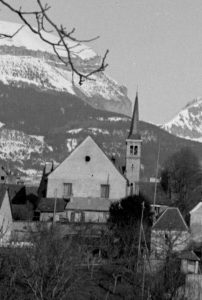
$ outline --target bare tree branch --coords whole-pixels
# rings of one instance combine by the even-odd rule
[[[11,11],[19,16],[24,25],[25,25],[35,34],[40,37],[40,39],[51,46],[53,50],[57,57],[64,65],[69,67],[73,75],[76,74],[79,78],[79,84],[81,85],[87,79],[91,79],[90,77],[95,74],[99,72],[103,72],[108,65],[106,62],[106,58],[109,51],[110,50],[106,50],[105,54],[101,60],[100,65],[93,70],[89,72],[84,72],[80,70],[75,65],[73,61],[72,55],[76,53],[71,49],[75,46],[69,45],[69,41],[76,43],[75,47],[80,45],[80,43],[86,43],[91,42],[97,40],[99,36],[89,39],[84,39],[80,40],[73,36],[75,32],[75,28],[68,32],[66,28],[62,25],[59,26],[49,17],[48,12],[50,10],[50,6],[48,4],[42,5],[41,0],[36,0],[38,6],[38,10],[28,11],[23,11],[22,7],[16,8],[5,0],[0,0],[0,3],[6,7]],[[8,34],[0,33],[0,38],[12,38],[21,30],[23,26],[14,33],[10,35]],[[52,32],[56,33],[56,37],[58,40],[53,42],[47,35],[45,37],[44,33],[49,33]],[[36,23],[36,27],[33,26],[29,20],[30,16],[35,18]],[[61,54],[61,50],[64,51],[65,56]]]
[[[17,31],[12,34],[12,35],[0,33],[0,39],[7,38],[11,38],[11,39],[25,26],[23,25],[18,29],[17,30]]]

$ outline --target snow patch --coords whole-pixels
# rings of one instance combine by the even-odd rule
[[[108,130],[106,130],[99,128],[88,128],[88,129],[92,134],[96,135],[100,133],[105,135],[109,135],[110,134]]]
[[[113,122],[126,121],[124,122],[128,121],[128,118],[118,117],[108,117],[108,120],[112,122]]]
[[[69,152],[73,151],[75,149],[78,143],[77,140],[78,139],[74,139],[68,138],[66,143],[68,151]]]
[[[47,89],[52,89],[60,91],[66,91],[71,94],[75,94],[74,89],[73,91],[72,81],[70,80],[71,72],[65,71],[63,70],[48,64],[43,60],[39,58],[29,57],[31,56],[26,56],[0,55],[0,64],[1,68],[0,79],[4,84],[9,84],[9,82],[25,82],[25,83]]]
[[[42,143],[44,143],[44,136],[30,135],[30,137],[32,137],[38,140]]]
[[[76,134],[82,131],[83,129],[84,128],[80,128],[76,129],[68,130],[67,133],[74,134]]]

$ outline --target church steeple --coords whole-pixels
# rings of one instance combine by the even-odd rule
[[[126,140],[126,176],[128,180],[129,186],[129,194],[138,194],[139,192],[140,171],[141,165],[141,142],[142,144],[141,136],[139,130],[139,108],[138,97],[138,93],[136,93],[136,95],[131,123],[128,137]]]
[[[141,137],[139,131],[139,109],[138,96],[138,92],[136,92],[136,96],[134,106],[132,118],[131,123],[128,139],[141,139]]]

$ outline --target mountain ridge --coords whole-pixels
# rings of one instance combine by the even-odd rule
[[[202,98],[198,97],[191,101],[186,104],[169,122],[167,122],[163,125],[161,127],[166,130],[170,133],[183,138],[200,142],[202,142]]]
[[[84,82],[82,86],[76,84],[76,78],[72,78],[70,70],[62,65],[51,52],[41,51],[41,42],[34,44],[32,35],[26,30],[26,35],[23,34],[24,27],[12,40],[0,40],[0,135],[0,160],[2,165],[8,165],[11,170],[27,174],[42,171],[45,161],[61,162],[87,135],[91,135],[102,147],[108,156],[115,155],[120,162],[120,166],[125,165],[125,142],[130,126],[130,117],[132,113],[131,102],[127,95],[127,89],[102,72],[94,75],[93,80]],[[159,142],[161,146],[160,167],[167,156],[181,147],[189,145],[202,160],[202,144],[181,139],[172,135],[155,125],[143,121],[139,123],[143,141],[141,177],[144,181],[155,175],[158,149]],[[78,65],[85,70],[93,70],[100,58],[87,47],[87,55],[78,51],[74,58],[74,63]],[[29,49],[23,46],[27,39],[29,43]],[[14,30],[17,25],[11,25],[9,30]],[[35,49],[30,49],[33,42]],[[0,22],[0,33],[2,28],[2,22]],[[26,40],[21,40],[23,35]],[[15,39],[20,39],[17,43]]]

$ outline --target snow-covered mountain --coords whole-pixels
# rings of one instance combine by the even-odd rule
[[[35,164],[36,168],[45,160],[50,159],[54,159],[53,149],[59,147],[61,151],[70,152],[78,141],[73,140],[70,132],[65,133],[64,140],[58,141],[57,132],[53,139],[52,129],[57,131],[56,127],[62,127],[67,126],[67,129],[71,129],[66,124],[85,120],[93,119],[89,105],[94,108],[104,110],[119,112],[127,115],[131,115],[131,102],[127,95],[127,89],[108,76],[104,73],[98,73],[92,76],[92,80],[83,82],[82,86],[78,84],[79,78],[74,74],[73,79],[71,71],[58,60],[51,46],[43,41],[36,35],[31,32],[29,28],[20,24],[0,21],[0,33],[11,35],[18,33],[12,38],[0,38],[0,139],[0,161],[10,161],[10,165],[20,165],[20,171]],[[101,57],[94,52],[91,48],[83,44],[79,44],[68,40],[67,42],[72,50],[72,59],[76,67],[84,73],[96,69],[101,61]],[[57,37],[48,33],[44,32],[44,37],[52,41],[56,41]],[[66,53],[60,50],[60,54],[65,57]],[[61,153],[57,155],[57,159],[61,158]],[[60,132],[64,129],[58,129]]]
[[[51,46],[42,41],[38,36],[31,32],[29,28],[15,23],[11,23],[0,21],[0,33],[13,34],[19,29],[19,32],[12,38],[6,38],[0,39],[0,81],[6,84],[13,84],[19,87],[26,87],[32,85],[40,89],[64,92],[79,96],[83,100],[87,102],[94,107],[111,111],[119,112],[127,115],[131,115],[131,103],[127,95],[127,89],[119,84],[114,80],[102,72],[93,75],[91,79],[86,81],[81,85],[78,84],[79,79],[75,74],[72,81],[72,73],[57,58]],[[85,45],[76,43],[71,41],[67,41],[72,50],[72,58],[78,69],[85,73],[97,68],[101,60],[100,56],[96,54],[93,50]],[[49,40],[56,40],[55,36],[48,33],[42,33]],[[61,50],[61,55],[65,57],[66,53]]]
[[[14,172],[19,171],[26,174],[33,174],[35,170],[42,171],[45,161],[61,162],[87,135],[92,135],[109,156],[114,155],[124,164],[125,148],[125,141],[130,125],[130,119],[127,115],[132,114],[131,103],[127,96],[127,90],[104,73],[95,74],[93,80],[84,82],[82,86],[77,84],[78,80],[75,76],[72,82],[72,73],[59,62],[49,45],[45,44],[24,26],[12,39],[0,39],[0,164],[6,165]],[[158,144],[160,139],[162,152],[161,158],[162,162],[166,156],[188,142],[171,135],[158,127],[141,121],[140,126],[143,142],[142,169],[144,173],[142,177],[147,178],[154,175],[158,150]],[[97,66],[101,58],[90,48],[84,45],[73,44],[70,45],[74,51],[73,55],[74,63],[85,72],[91,70]],[[22,26],[18,24],[0,22],[0,33],[12,34]],[[197,143],[191,142],[197,153],[202,153],[202,146]],[[54,35],[48,38],[55,39]]]
[[[197,98],[187,104],[173,119],[163,125],[162,128],[166,130],[170,133],[179,137],[196,141],[201,142],[202,142],[202,98]]]

